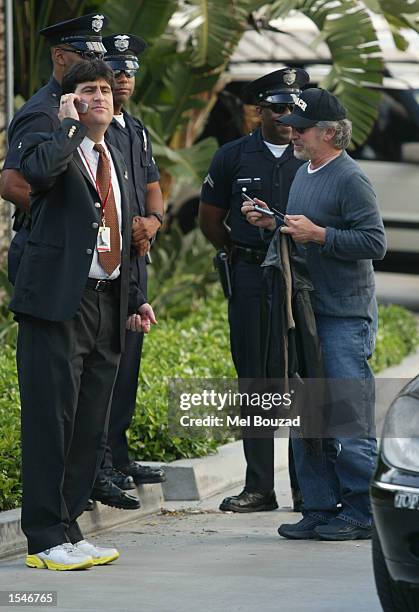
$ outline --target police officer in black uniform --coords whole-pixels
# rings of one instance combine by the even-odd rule
[[[130,178],[132,214],[134,218],[133,241],[139,255],[137,259],[136,276],[144,293],[146,286],[146,258],[150,245],[163,221],[163,200],[159,182],[159,173],[152,154],[151,140],[143,123],[123,108],[133,93],[135,85],[135,75],[139,68],[138,57],[147,46],[144,40],[134,35],[116,34],[102,39],[107,51],[104,59],[113,70],[116,83],[114,91],[114,117],[106,134],[106,140],[120,150],[124,156]],[[113,394],[107,443],[101,471],[92,492],[92,498],[112,506],[127,509],[133,509],[139,506],[139,502],[129,494],[122,495],[109,485],[109,480],[120,487],[126,488],[122,481],[116,479],[116,472],[121,472],[126,477],[132,477],[135,484],[156,483],[165,481],[164,470],[142,465],[129,457],[126,432],[130,425],[135,410],[138,379],[144,335],[127,330],[124,353],[122,355]]]
[[[302,69],[284,68],[264,76],[249,84],[245,90],[246,101],[255,104],[261,120],[261,127],[251,134],[222,146],[215,155],[202,188],[199,215],[200,227],[208,239],[218,248],[225,248],[229,252],[232,269],[232,296],[229,301],[229,316],[231,351],[238,377],[250,379],[263,377],[259,352],[262,331],[255,322],[260,321],[260,303],[262,288],[262,270],[260,265],[264,260],[267,248],[261,237],[259,229],[250,225],[241,213],[243,194],[261,199],[285,213],[290,187],[296,172],[302,163],[294,157],[291,141],[291,131],[284,128],[279,121],[282,116],[291,112],[296,98],[309,80],[308,74]],[[220,506],[220,510],[242,512],[272,510],[278,507],[274,490],[274,447],[273,438],[244,438],[243,443],[247,465],[245,488],[239,495],[225,498]]]
[[[17,208],[15,217],[14,230],[19,231],[13,242],[13,247],[9,254],[9,277],[13,282],[27,233],[25,227],[29,222],[29,217],[22,212],[29,210],[29,199],[30,187],[20,172],[20,163],[21,143],[24,136],[32,132],[51,132],[59,128],[58,112],[61,93],[61,83],[64,73],[74,64],[80,61],[102,58],[106,50],[102,43],[101,30],[107,23],[107,18],[100,14],[92,14],[87,15],[55,24],[42,29],[39,33],[46,38],[51,48],[51,56],[53,64],[53,72],[48,83],[34,94],[16,113],[8,129],[8,150],[0,180],[0,190],[2,198],[13,203]]]

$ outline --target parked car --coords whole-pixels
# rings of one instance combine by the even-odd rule
[[[374,518],[373,544],[373,558],[374,572],[377,590],[384,612],[418,612],[419,608],[419,375],[403,388],[391,405],[385,418],[380,447],[378,463],[370,488],[372,506]]]
[[[417,273],[419,269],[419,207],[417,195],[419,191],[419,34],[412,33],[410,48],[404,53],[397,50],[391,39],[387,26],[379,22],[377,28],[385,59],[386,73],[383,84],[380,88],[382,95],[378,118],[367,141],[350,154],[357,160],[374,185],[387,234],[388,253],[382,262],[376,262],[376,269]],[[245,33],[223,76],[224,86],[209,117],[202,137],[214,136],[221,145],[250,132],[255,125],[253,108],[243,104],[240,97],[243,87],[249,82],[285,65],[304,68],[309,72],[312,85],[317,85],[330,70],[330,54],[326,44],[322,43],[314,49],[311,44],[318,32],[311,20],[300,15],[282,20],[275,24],[278,31],[270,30],[259,32],[250,30]],[[181,187],[175,194],[170,207],[169,217],[176,218],[185,233],[193,228],[199,202],[199,190]]]

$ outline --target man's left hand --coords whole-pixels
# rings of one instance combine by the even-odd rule
[[[134,244],[141,241],[146,239],[149,240],[154,237],[160,226],[159,220],[156,217],[152,216],[147,217],[135,216],[133,220],[133,227],[132,236]]]
[[[285,225],[281,226],[280,231],[290,235],[294,241],[300,243],[315,242],[320,244],[324,244],[326,239],[326,229],[315,224],[303,215],[290,215],[286,214],[284,219]]]
[[[152,324],[154,325],[158,323],[157,322],[153,309],[151,305],[147,303],[145,303],[138,309],[139,315],[140,313],[141,319],[142,330],[145,334],[149,332]]]

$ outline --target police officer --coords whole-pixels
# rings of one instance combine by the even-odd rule
[[[49,26],[41,30],[40,34],[46,38],[51,48],[53,71],[49,82],[32,96],[15,115],[8,129],[8,150],[0,180],[0,191],[2,198],[13,203],[17,208],[13,230],[22,230],[15,236],[13,247],[9,254],[9,278],[13,282],[27,233],[23,225],[29,224],[29,218],[22,213],[29,210],[29,199],[30,187],[20,172],[20,158],[22,138],[30,132],[51,132],[59,128],[58,112],[61,93],[61,82],[64,74],[70,66],[80,61],[102,58],[106,50],[102,43],[101,31],[103,26],[107,24],[107,18],[99,14],[90,14]]]
[[[87,59],[102,58],[106,50],[102,43],[100,32],[103,26],[107,24],[107,18],[102,15],[91,14],[55,24],[42,29],[39,33],[46,38],[51,47],[51,56],[53,64],[53,72],[48,83],[34,94],[19,110],[15,115],[8,129],[8,139],[9,147],[1,178],[1,193],[3,198],[13,203],[22,210],[29,210],[29,194],[30,188],[19,172],[20,152],[20,144],[24,135],[31,132],[50,132],[58,128],[60,124],[58,119],[59,101],[61,94],[61,81],[66,70],[75,63]]]
[[[104,59],[113,70],[116,83],[114,91],[114,117],[107,131],[106,139],[123,153],[130,178],[132,215],[135,221],[133,233],[133,242],[139,254],[135,271],[141,287],[145,291],[147,274],[145,257],[155,236],[163,221],[163,200],[159,182],[159,173],[152,155],[152,147],[148,133],[143,123],[123,108],[133,94],[135,83],[135,75],[139,68],[138,57],[147,46],[144,40],[134,35],[116,34],[102,39],[107,51]],[[133,509],[139,505],[132,502],[132,496],[118,494],[106,481],[110,479],[115,484],[121,486],[113,466],[126,477],[132,477],[136,484],[157,483],[165,480],[164,470],[142,465],[129,457],[126,432],[130,425],[135,409],[139,370],[144,335],[127,330],[125,348],[121,360],[113,394],[107,444],[101,472],[92,492],[92,498],[112,506],[127,509]]]
[[[218,248],[225,248],[229,251],[232,267],[232,296],[229,301],[230,342],[233,360],[239,378],[254,378],[263,377],[259,352],[262,331],[255,322],[260,321],[260,303],[262,288],[262,270],[260,266],[266,255],[266,245],[262,240],[259,230],[249,224],[241,213],[244,194],[264,200],[280,211],[285,212],[290,187],[296,172],[302,163],[294,157],[291,142],[291,132],[280,123],[280,118],[292,111],[295,99],[310,79],[303,69],[285,68],[273,72],[249,84],[245,90],[246,101],[255,104],[261,121],[261,127],[251,134],[222,146],[215,155],[202,188],[199,215],[200,227],[208,239]],[[225,498],[219,508],[226,511],[248,512],[274,509],[278,507],[274,490],[274,449],[273,438],[244,438],[243,443],[247,465],[245,487],[239,495]]]

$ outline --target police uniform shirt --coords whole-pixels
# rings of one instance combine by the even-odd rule
[[[59,102],[61,95],[61,87],[53,76],[48,83],[34,94],[15,115],[8,129],[8,139],[9,149],[4,164],[3,169],[11,169],[20,170],[20,165],[21,143],[26,134],[36,132],[52,132],[59,128],[60,122],[58,118]]]
[[[257,129],[254,133],[222,146],[213,159],[207,176],[204,182],[201,193],[201,200],[206,203],[226,210],[230,212],[227,222],[231,229],[231,239],[233,243],[253,248],[266,250],[266,245],[262,240],[258,228],[248,223],[245,217],[241,212],[243,201],[242,193],[261,199],[278,210],[285,212],[290,186],[297,170],[303,162],[294,158],[292,144],[288,147],[281,157],[276,158],[263,141],[261,130]]]
[[[135,215],[145,216],[145,206],[147,190],[147,184],[158,181],[160,177],[158,169],[153,158],[151,142],[147,131],[141,122],[123,110],[123,119],[125,127],[114,117],[106,133],[105,137],[107,141],[121,151],[128,169],[128,176],[133,178],[130,182],[130,186],[134,193],[131,199],[132,213]]]

